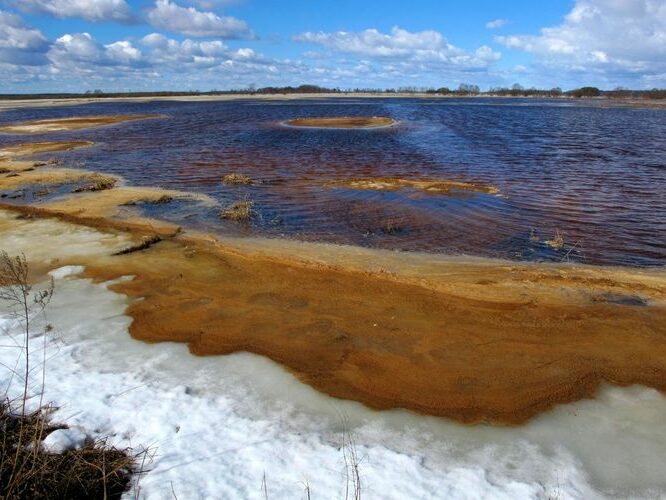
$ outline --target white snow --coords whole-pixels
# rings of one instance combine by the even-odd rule
[[[67,429],[59,429],[52,432],[44,439],[43,444],[44,449],[50,452],[57,453],[61,453],[68,450],[79,449],[84,445],[88,436],[86,432],[80,428],[72,427]]]
[[[445,419],[420,416],[404,411],[374,412],[354,402],[336,400],[318,393],[269,360],[249,354],[201,358],[191,356],[184,345],[165,343],[148,345],[129,338],[130,318],[124,314],[128,299],[99,284],[75,277],[78,268],[55,271],[56,293],[44,320],[56,328],[45,336],[34,336],[31,344],[40,365],[43,339],[48,339],[44,400],[60,406],[53,419],[69,424],[74,431],[50,437],[49,447],[76,446],[85,435],[110,437],[110,442],[121,447],[150,447],[156,454],[139,486],[140,498],[159,499],[177,497],[182,499],[227,498],[263,498],[262,481],[265,474],[269,499],[305,498],[304,485],[309,483],[313,500],[344,498],[345,466],[340,446],[345,427],[353,433],[359,457],[364,499],[572,498],[635,497],[666,497],[666,399],[659,392],[643,388],[606,388],[598,399],[563,406],[519,428],[467,427]],[[0,379],[3,389],[11,379],[9,396],[20,394],[21,380],[6,370],[15,363],[21,349],[14,348],[11,339],[21,346],[20,324],[0,309],[0,332],[4,329],[0,351]],[[41,388],[41,366],[37,366],[30,378],[34,394]]]
[[[104,233],[92,228],[70,224],[53,219],[19,219],[17,214],[0,209],[0,232],[2,236],[0,248],[10,255],[24,254],[29,262],[56,262],[60,259],[81,256],[107,255],[127,247],[132,242],[128,236],[121,234]]]
[[[47,273],[55,279],[61,279],[83,273],[85,269],[84,266],[64,266]]]

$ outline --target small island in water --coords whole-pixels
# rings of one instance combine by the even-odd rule
[[[342,128],[346,129],[353,128],[376,128],[392,126],[397,123],[394,119],[387,117],[381,117],[373,116],[371,117],[326,117],[300,118],[289,120],[285,123],[290,126],[297,127],[328,128]]]

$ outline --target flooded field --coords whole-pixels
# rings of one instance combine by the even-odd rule
[[[0,134],[0,150],[27,141],[91,140],[96,145],[60,154],[63,165],[122,176],[129,184],[195,192],[207,195],[220,204],[203,207],[186,200],[142,206],[147,215],[220,234],[280,237],[390,249],[558,262],[563,260],[597,264],[649,266],[666,264],[666,113],[657,109],[618,108],[606,109],[563,101],[458,99],[436,100],[412,99],[326,99],[289,101],[100,103],[62,108],[22,108],[0,113],[0,127],[20,122],[77,116],[120,115],[167,115],[163,118],[127,122],[120,125],[28,135]],[[284,122],[298,117],[389,117],[398,121],[393,127],[373,129],[303,129],[284,126]],[[252,201],[252,217],[246,222],[219,219],[220,209],[243,200]],[[35,203],[34,193],[28,192],[11,203]],[[446,190],[428,190],[421,187],[440,182],[451,183]],[[392,189],[377,189],[376,179],[391,179]],[[228,174],[240,174],[245,182],[222,182]],[[63,194],[57,189],[39,200]]]

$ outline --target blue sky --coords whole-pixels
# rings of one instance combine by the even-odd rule
[[[456,87],[461,83],[475,83],[483,88],[513,85],[568,88],[583,86],[649,88],[666,86],[666,0],[551,0],[547,2],[470,0],[461,1],[293,0],[286,2],[263,0],[0,0],[0,68],[6,77],[0,82],[0,92],[84,91],[89,89],[116,90],[205,90],[310,83],[343,88],[366,87]]]

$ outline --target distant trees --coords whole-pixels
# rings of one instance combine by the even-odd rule
[[[467,83],[462,83],[454,90],[447,86],[437,87],[418,87],[412,86],[382,89],[378,88],[355,88],[351,89],[329,88],[311,84],[305,84],[297,86],[272,86],[259,88],[255,85],[251,84],[244,88],[225,90],[213,90],[206,92],[201,92],[197,90],[183,91],[129,92],[104,92],[100,89],[88,90],[82,94],[78,93],[11,94],[0,95],[0,99],[12,100],[17,99],[61,98],[89,97],[94,96],[100,98],[129,97],[189,96],[204,95],[267,94],[334,94],[351,92],[371,94],[392,94],[396,93],[462,96],[473,96],[478,95],[508,97],[531,97],[554,98],[564,97],[585,98],[593,97],[643,99],[666,99],[666,89],[632,90],[617,86],[614,90],[601,90],[597,87],[587,86],[565,92],[559,87],[548,89],[526,88],[518,82],[509,87],[494,87],[482,92],[478,85]]]
[[[529,88],[525,88],[520,84],[516,83],[511,88],[499,87],[492,88],[486,93],[487,95],[498,96],[525,97],[560,97],[563,93],[561,88],[557,87],[550,89],[538,89],[534,87]]]
[[[567,94],[577,98],[586,97],[597,97],[601,96],[601,91],[598,87],[585,86],[587,87],[582,87],[568,92]]]
[[[464,95],[476,95],[480,93],[480,87],[477,85],[466,83],[461,83],[458,88],[458,93]]]

